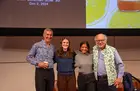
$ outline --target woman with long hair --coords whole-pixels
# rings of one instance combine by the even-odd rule
[[[75,57],[75,66],[79,69],[78,80],[78,91],[96,91],[96,85],[95,80],[96,82],[95,77],[93,71],[92,55],[91,53],[90,55],[90,47],[88,42],[86,41],[84,41],[80,43],[80,47],[79,50],[80,50]]]
[[[62,39],[60,48],[56,51],[56,56],[57,70],[58,72],[57,77],[57,81],[58,91],[76,91],[76,81],[74,69],[74,61],[75,55],[74,51],[70,48],[70,42],[67,38],[63,38],[65,39]]]

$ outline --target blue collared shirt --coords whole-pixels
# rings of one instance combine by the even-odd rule
[[[120,56],[118,52],[116,51],[118,50],[115,50],[114,55],[115,64],[118,75],[117,74],[118,78],[119,78],[123,76],[124,74],[124,65]],[[99,58],[98,63],[98,73],[96,73],[100,76],[101,75],[105,75],[106,73],[107,75],[104,61],[104,57],[100,49],[99,51],[99,53],[98,60]]]
[[[50,46],[47,46],[44,40],[43,40],[39,42],[38,42],[33,45],[26,58],[27,61],[31,63],[31,64],[36,66],[37,68],[39,67],[35,65],[40,62],[45,62],[45,61],[49,63],[49,67],[47,68],[53,68],[54,61],[53,58],[54,60],[54,55],[55,49],[53,45],[51,43]]]

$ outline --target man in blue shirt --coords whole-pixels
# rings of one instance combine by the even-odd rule
[[[107,36],[103,34],[97,34],[95,37],[95,41],[96,45],[93,48],[93,58],[94,68],[95,76],[97,80],[97,87],[98,91],[117,91],[117,89],[116,88],[121,84],[123,75],[124,75],[124,65],[120,56],[116,49],[117,48],[115,48],[111,46],[107,45]]]
[[[51,43],[51,41],[53,37],[53,31],[50,29],[46,28],[44,31],[43,36],[43,40],[41,40],[41,41],[34,44],[28,54],[26,60],[36,67],[35,74],[35,83],[36,91],[53,91],[54,85],[54,73],[53,69],[54,59],[53,61],[54,57],[54,51],[55,51],[54,47]]]

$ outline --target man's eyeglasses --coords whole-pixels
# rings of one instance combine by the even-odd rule
[[[94,40],[97,42],[104,42],[106,40],[104,39],[102,40]]]

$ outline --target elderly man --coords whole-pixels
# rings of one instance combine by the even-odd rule
[[[28,63],[29,61],[33,66],[34,64],[36,68],[35,73],[35,83],[36,91],[53,91],[54,85],[54,74],[53,67],[54,59],[53,61],[54,55],[54,47],[51,43],[51,42],[53,35],[53,31],[50,29],[46,28],[44,31],[43,36],[43,40],[40,41],[34,44],[29,52],[29,55],[28,53],[26,60],[27,58]]]
[[[117,91],[116,87],[117,88],[120,85],[122,81],[122,77],[124,73],[124,65],[121,58],[118,53],[116,49],[114,47],[107,45],[107,36],[104,34],[97,34],[95,37],[95,41],[96,45],[93,48],[93,60],[95,76],[97,80],[97,87],[98,91]]]

